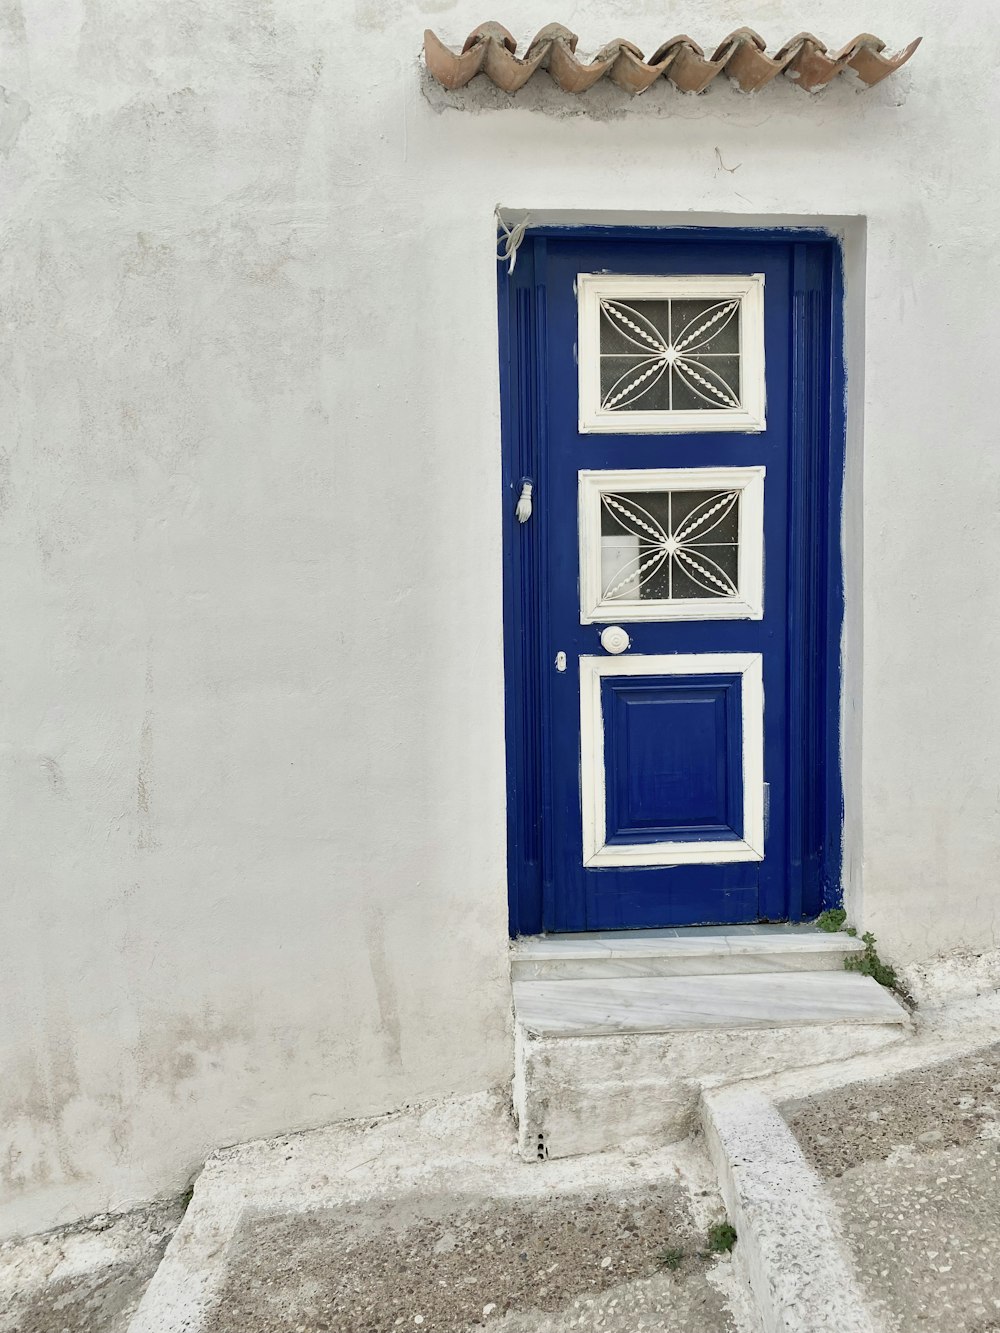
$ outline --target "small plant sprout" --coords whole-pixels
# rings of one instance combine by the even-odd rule
[[[836,933],[843,929],[846,919],[846,911],[842,907],[824,910],[817,918],[815,924],[820,929],[829,933]]]
[[[734,1227],[727,1221],[712,1224],[707,1233],[708,1252],[712,1254],[719,1254],[731,1252],[737,1240],[737,1233]]]
[[[864,932],[861,937],[865,947],[862,953],[848,955],[844,960],[844,968],[871,977],[882,986],[902,993],[902,989],[895,969],[881,960],[875,947],[876,941],[872,932]],[[820,929],[829,933],[844,931],[850,938],[856,938],[858,934],[857,927],[846,925],[847,915],[844,908],[825,909],[816,919],[815,925]]]
[[[894,968],[881,960],[875,948],[875,936],[870,932],[865,932],[861,937],[865,947],[863,953],[848,956],[845,960],[845,968],[872,977],[881,985],[891,989],[899,989],[899,980]]]
[[[684,1257],[684,1250],[680,1248],[668,1248],[660,1252],[657,1256],[657,1261],[660,1267],[672,1272],[678,1269]]]

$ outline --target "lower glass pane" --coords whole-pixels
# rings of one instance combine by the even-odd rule
[[[738,597],[740,490],[670,490],[623,492],[601,492],[601,601],[672,601],[708,597],[724,599]]]

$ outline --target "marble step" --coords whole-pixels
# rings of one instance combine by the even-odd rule
[[[675,977],[630,977],[601,980],[556,979],[513,982],[514,1004],[518,1024],[535,1036],[587,1036],[617,1034],[796,1026],[827,1023],[906,1024],[908,1013],[891,994],[872,979],[853,972],[818,971]]]
[[[810,926],[764,925],[744,927],[704,927],[685,929],[542,936],[517,940],[511,944],[512,977],[515,981],[567,979],[608,979],[619,977],[687,976],[843,970],[844,957],[862,950],[862,942],[842,932],[827,933]]]
[[[846,971],[790,972],[678,977],[618,977],[605,980],[569,979],[514,981],[515,1029],[514,1108],[519,1127],[519,1150],[527,1160],[567,1156],[625,1146],[631,1151],[685,1137],[695,1128],[698,1101],[703,1089],[840,1060],[905,1040],[913,1027],[906,1008],[870,978]]]

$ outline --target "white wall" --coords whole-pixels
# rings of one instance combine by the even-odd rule
[[[446,109],[454,97],[424,86],[417,56],[425,21],[455,43],[486,13],[442,0],[211,0],[0,0],[0,296],[9,328],[3,347],[2,681],[5,860],[0,998],[6,1230],[30,1229],[179,1188],[213,1145],[499,1082],[510,1073],[504,903],[499,462],[492,206],[867,217],[867,290],[855,305],[853,353],[864,347],[864,499],[863,721],[852,693],[853,866],[863,869],[863,919],[899,959],[995,938],[1000,817],[1000,698],[991,686],[999,649],[995,380],[1000,278],[995,229],[998,17],[986,0],[963,5],[962,21],[929,0],[814,2],[807,20],[834,44],[873,26],[895,46],[926,34],[910,69],[869,93],[839,83],[814,100],[783,82],[748,100],[723,85],[696,99],[659,87],[635,104],[600,88],[590,117],[537,82],[514,109]],[[523,40],[553,18],[572,23],[589,49],[623,33],[649,50],[675,30],[654,0],[590,0],[558,7],[508,0],[500,16]],[[709,44],[746,21],[775,47],[802,27],[800,5],[691,1],[677,25]],[[850,671],[861,680],[860,633],[852,633]],[[854,518],[850,568],[863,567]]]

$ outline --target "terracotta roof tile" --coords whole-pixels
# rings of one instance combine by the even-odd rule
[[[748,27],[740,28],[728,35],[709,57],[693,39],[683,34],[662,44],[647,61],[639,48],[621,37],[605,45],[589,63],[576,59],[577,35],[556,22],[541,29],[522,56],[517,55],[514,37],[497,22],[487,22],[474,29],[460,52],[448,47],[429,29],[424,34],[424,55],[429,72],[450,90],[464,86],[481,71],[503,90],[513,94],[542,67],[565,93],[581,93],[605,76],[631,94],[642,92],[663,75],[682,91],[700,93],[722,72],[744,92],[756,91],[782,73],[812,93],[849,68],[866,86],[873,86],[908,61],[920,42],[919,37],[895,55],[885,55],[885,43],[871,34],[861,34],[836,53],[810,33],[800,33],[769,57],[764,39]]]

